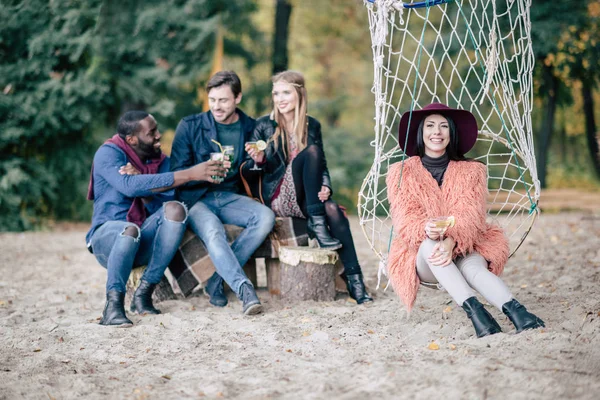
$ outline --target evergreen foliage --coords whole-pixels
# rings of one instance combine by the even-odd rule
[[[89,219],[91,208],[85,197],[92,157],[97,146],[112,134],[105,127],[113,127],[119,114],[128,109],[143,108],[159,115],[161,120],[174,124],[182,115],[198,111],[197,88],[202,85],[210,70],[216,29],[220,24],[227,32],[226,53],[244,56],[248,64],[256,61],[240,44],[247,37],[261,37],[249,20],[255,8],[254,1],[200,0],[137,1],[93,0],[39,0],[21,1],[4,1],[0,13],[0,183],[0,231],[26,230],[38,226],[45,218],[68,219]]]
[[[259,117],[270,110],[271,39],[275,20],[275,1],[237,0],[3,0],[0,9],[0,231],[16,231],[36,228],[48,219],[90,220],[91,202],[85,200],[92,158],[97,147],[113,133],[118,116],[128,109],[142,108],[156,115],[162,131],[174,127],[182,117],[202,110],[202,88],[211,71],[217,28],[224,32],[225,68],[238,70],[244,85],[243,110]],[[305,73],[310,99],[309,113],[321,121],[336,200],[353,211],[356,195],[372,161],[371,139],[373,135],[372,56],[363,1],[329,0],[320,2],[288,0],[294,10],[290,18],[289,67]],[[593,124],[580,121],[593,121],[594,104],[598,104],[600,0],[566,0],[559,2],[533,2],[530,10],[536,65],[534,128],[539,133],[536,144],[544,144],[537,157],[542,163],[555,165],[552,157],[550,136],[554,134],[554,113],[567,116],[573,141],[586,130],[593,145]],[[596,150],[597,167],[600,172],[600,156]]]

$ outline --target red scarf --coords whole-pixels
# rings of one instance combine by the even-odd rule
[[[130,163],[142,174],[156,174],[162,161],[167,157],[161,152],[160,158],[150,159],[148,163],[143,163],[133,149],[116,133],[112,138],[106,140],[104,144],[110,143],[115,145],[125,152]],[[141,197],[134,198],[131,206],[127,214],[127,221],[134,223],[141,227],[141,226],[147,217],[145,207]],[[94,200],[93,175],[93,164],[88,189],[87,200]]]

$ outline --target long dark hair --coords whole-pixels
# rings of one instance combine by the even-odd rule
[[[446,148],[446,153],[448,154],[449,160],[456,161],[463,161],[468,159],[464,157],[464,154],[459,154],[459,136],[456,129],[456,125],[453,120],[449,117],[440,113],[435,112],[434,114],[438,114],[443,116],[446,120],[448,124],[450,140],[448,145]],[[425,148],[423,136],[423,129],[425,121],[426,115],[421,121],[418,128],[417,135],[417,155],[422,158],[425,154]]]

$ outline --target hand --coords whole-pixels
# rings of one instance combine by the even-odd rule
[[[438,242],[434,247],[431,254],[428,258],[428,262],[435,266],[441,267],[445,267],[449,265],[452,261],[452,255],[455,244],[455,241],[451,238],[445,238],[443,242]]]
[[[122,175],[136,175],[140,174],[140,170],[139,172],[132,164],[128,162],[126,165],[120,167],[119,172]]]
[[[216,183],[212,177],[213,176],[217,176],[226,177],[227,170],[224,166],[225,163],[229,163],[229,167],[231,165],[229,162],[225,162],[214,160],[211,160],[198,164],[188,169],[192,176],[192,180],[202,181],[206,181],[212,183]]]
[[[442,228],[438,228],[436,227],[434,222],[430,221],[428,221],[425,226],[425,230],[427,237],[433,240],[439,240],[441,236],[442,237],[443,237],[447,229],[446,227]]]
[[[326,186],[322,186],[320,192],[318,192],[318,197],[321,202],[325,202],[326,201],[330,198],[331,194],[331,190],[330,188]]]
[[[265,153],[264,151],[260,151],[254,146],[252,146],[247,143],[245,145],[245,150],[250,156],[254,161],[257,164],[264,163]]]

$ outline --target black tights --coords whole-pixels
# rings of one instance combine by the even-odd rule
[[[337,251],[343,264],[346,275],[356,274],[362,272],[358,261],[348,220],[339,206],[333,200],[328,200],[324,203],[317,198],[322,186],[322,178],[325,164],[323,150],[314,144],[308,146],[298,154],[292,163],[292,173],[298,202],[305,216],[314,215],[325,215],[330,229],[331,235],[342,243],[343,247]]]

